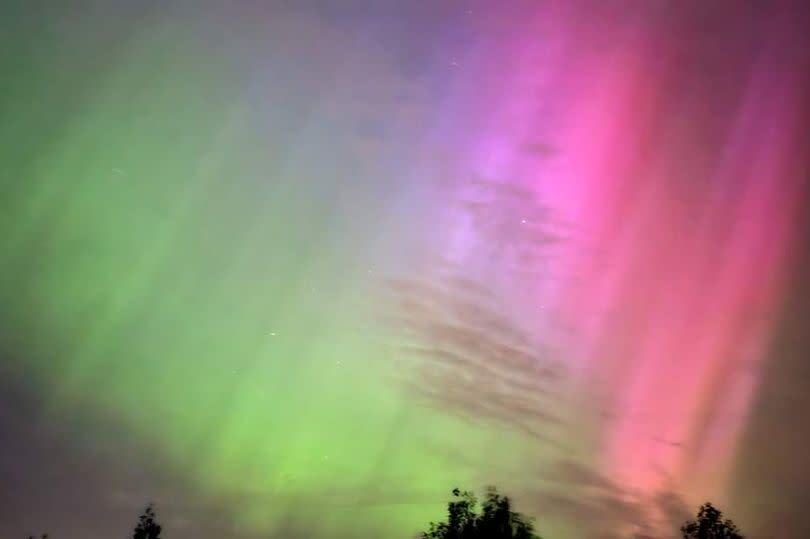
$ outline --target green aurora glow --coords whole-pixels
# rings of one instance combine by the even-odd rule
[[[30,381],[33,391],[47,395],[53,420],[80,414],[121,425],[141,444],[160,455],[167,469],[191,482],[201,495],[227,500],[237,520],[248,529],[267,529],[303,499],[332,508],[311,526],[324,531],[354,527],[361,506],[372,524],[412,530],[439,515],[448,486],[474,477],[474,470],[459,456],[485,451],[489,439],[504,442],[505,433],[480,431],[429,409],[406,407],[403,396],[384,380],[392,365],[366,316],[373,306],[362,304],[375,284],[375,227],[383,225],[383,207],[356,215],[354,206],[364,187],[345,180],[329,185],[313,173],[303,178],[295,148],[264,138],[239,100],[239,83],[215,54],[200,62],[194,39],[167,25],[144,33],[83,85],[75,82],[77,66],[93,71],[78,55],[59,58],[15,81],[5,101],[18,104],[6,114],[0,133],[7,170],[2,188],[3,280],[0,286],[7,349],[22,351],[10,368]],[[328,150],[329,133],[298,126],[301,154]],[[447,455],[425,450],[426,443],[448,449]],[[34,123],[25,101],[40,109]]]

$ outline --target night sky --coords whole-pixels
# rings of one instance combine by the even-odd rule
[[[495,484],[531,516],[546,539],[669,538],[701,502],[714,501],[753,539],[810,538],[810,279],[810,106],[810,11],[799,1],[610,0],[398,1],[78,1],[68,2],[5,1],[0,20],[0,538],[49,533],[53,539],[125,538],[146,503],[154,501],[167,538],[408,538],[442,515],[449,490]]]

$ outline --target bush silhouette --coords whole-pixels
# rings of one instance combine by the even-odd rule
[[[534,534],[533,521],[519,513],[512,511],[510,499],[497,493],[495,487],[488,487],[486,500],[482,503],[480,513],[475,510],[479,502],[471,492],[455,489],[451,492],[456,499],[448,503],[448,522],[431,523],[428,531],[421,534],[420,539],[542,539]]]
[[[737,527],[730,519],[724,519],[721,511],[717,509],[710,503],[706,503],[700,507],[696,519],[692,521],[688,521],[681,529],[683,539],[745,539]]]
[[[140,516],[137,524],[133,531],[132,539],[160,539],[160,535],[162,528],[157,522],[153,504],[149,504]]]

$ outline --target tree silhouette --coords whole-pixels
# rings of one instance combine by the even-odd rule
[[[687,522],[681,529],[683,539],[745,539],[733,521],[723,518],[722,512],[714,507],[711,503],[706,503],[700,507],[697,515],[696,520]]]
[[[149,504],[140,516],[137,524],[133,531],[133,539],[160,539],[160,535],[162,528],[157,522],[153,504]]]
[[[512,511],[510,499],[497,493],[495,487],[488,487],[486,499],[482,504],[480,513],[476,512],[478,501],[472,492],[455,489],[451,492],[456,499],[448,503],[448,521],[440,523],[430,523],[429,531],[420,534],[420,539],[542,539],[534,534],[533,521],[519,513]]]

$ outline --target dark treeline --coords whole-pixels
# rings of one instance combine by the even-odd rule
[[[479,502],[472,492],[453,489],[454,500],[448,503],[446,522],[430,523],[428,531],[422,533],[419,539],[544,539],[535,533],[534,520],[518,512],[513,511],[510,498],[500,495],[494,487],[490,487],[478,510]],[[683,539],[745,539],[733,521],[724,518],[723,513],[709,502],[699,508],[696,518],[685,523],[680,529]]]
[[[419,534],[419,539],[545,539],[535,532],[534,519],[513,510],[510,498],[499,494],[495,487],[489,487],[481,503],[471,491],[462,491],[457,488],[452,491],[453,499],[447,504],[447,521],[429,524],[428,530]],[[699,508],[695,519],[687,522],[680,529],[683,539],[745,539],[737,526],[709,502]],[[148,504],[140,515],[132,533],[132,539],[161,539],[162,526],[158,523],[154,504]],[[43,534],[40,539],[48,539],[48,534]],[[35,539],[32,535],[27,539]]]

